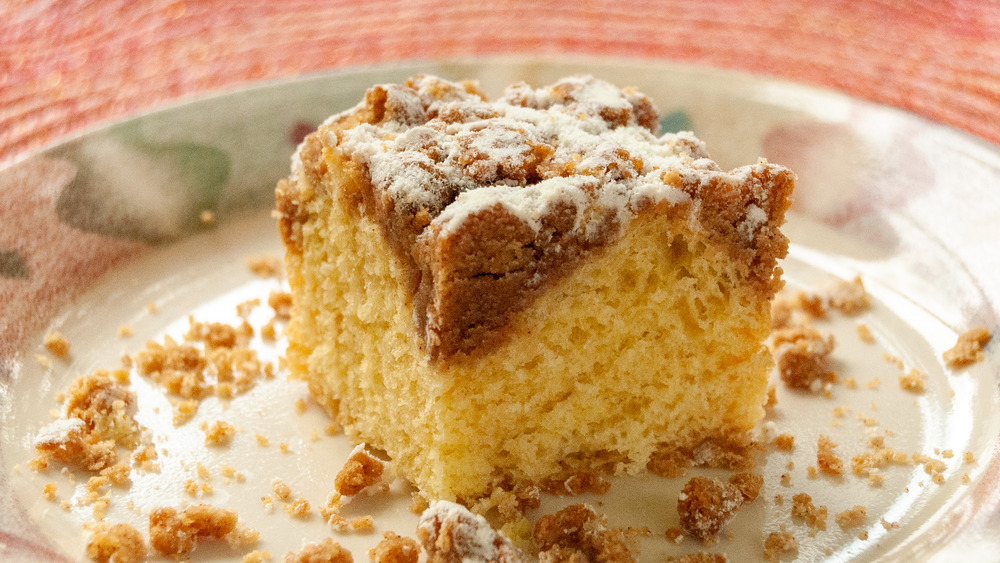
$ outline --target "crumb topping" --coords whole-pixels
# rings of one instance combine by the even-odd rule
[[[968,330],[960,335],[955,345],[943,354],[943,359],[948,367],[963,367],[983,360],[984,357],[983,348],[991,339],[991,335],[988,329],[980,327]]]
[[[425,550],[429,563],[459,563],[463,561],[499,562],[510,563],[526,561],[525,554],[507,538],[493,529],[485,518],[475,514],[458,504],[445,501],[436,501],[421,515],[417,530],[417,538]]]
[[[400,536],[393,532],[388,531],[383,533],[383,538],[373,549],[369,550],[369,558],[377,563],[418,563],[420,552],[420,545],[412,538]]]
[[[288,553],[282,559],[282,563],[353,563],[353,558],[350,552],[330,538],[326,538],[320,542],[306,545],[298,552]]]
[[[704,477],[694,477],[685,484],[678,498],[677,508],[681,526],[687,533],[704,541],[712,542],[723,527],[736,513],[746,500],[744,493],[738,485]]]
[[[368,487],[372,487],[382,482],[385,465],[382,461],[372,456],[365,451],[365,445],[361,444],[354,449],[335,479],[335,489],[340,495],[351,496],[356,495]]]
[[[239,535],[241,530],[238,526],[238,516],[235,511],[215,507],[205,504],[195,504],[182,511],[172,507],[161,507],[153,509],[149,514],[149,543],[159,554],[171,556],[186,556],[194,550],[199,540],[206,539],[222,539],[232,535]]]
[[[584,504],[577,504],[566,507],[554,514],[545,515],[536,522],[532,536],[538,551],[539,561],[606,561],[629,562],[635,560],[635,554],[628,531],[623,529],[613,528],[608,525],[606,517],[597,514],[592,507]]]

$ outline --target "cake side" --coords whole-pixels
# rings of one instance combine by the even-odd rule
[[[431,498],[474,499],[500,481],[537,482],[574,463],[587,464],[614,458],[618,471],[641,472],[653,453],[664,448],[690,451],[708,440],[743,439],[763,413],[769,356],[760,344],[769,330],[769,307],[757,289],[744,284],[727,247],[715,245],[703,233],[692,231],[685,220],[691,206],[651,205],[615,242],[591,253],[590,258],[511,318],[506,341],[476,361],[436,367],[426,360],[410,316],[401,269],[373,221],[351,213],[349,197],[312,200],[310,220],[301,227],[303,253],[289,253],[289,279],[296,297],[297,312],[288,328],[289,348],[286,355],[292,374],[305,379],[316,396],[330,407],[351,437],[387,451],[398,471]],[[346,185],[352,180],[330,172],[325,181]]]

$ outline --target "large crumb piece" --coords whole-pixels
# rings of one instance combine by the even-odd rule
[[[412,538],[400,536],[390,531],[383,533],[383,538],[373,549],[369,550],[369,558],[377,563],[418,563],[420,552],[420,545]]]
[[[354,449],[335,479],[335,489],[340,495],[351,496],[356,495],[366,488],[374,486],[381,482],[385,468],[383,462],[370,455],[365,450],[363,443]]]
[[[687,533],[704,541],[712,541],[723,527],[735,514],[744,502],[744,494],[737,485],[703,477],[694,477],[686,483],[679,496],[677,505],[681,526]]]
[[[237,531],[238,516],[235,511],[213,507],[205,504],[197,504],[189,507],[182,512],[172,507],[162,507],[153,509],[149,514],[149,533],[151,546],[160,554],[172,556],[185,556],[193,551],[199,539],[222,539]]]
[[[353,558],[351,553],[336,542],[330,538],[325,538],[322,542],[314,544],[309,544],[305,546],[297,553],[290,552],[285,555],[282,560],[283,563],[353,563]]]
[[[471,512],[459,504],[445,501],[436,501],[421,515],[417,529],[417,538],[424,548],[429,563],[459,563],[472,560],[488,563],[497,562],[510,563],[528,561],[524,554],[507,538],[493,529],[484,518]]]
[[[959,336],[955,346],[943,353],[943,359],[948,367],[952,368],[965,366],[977,362],[982,361],[984,357],[983,348],[991,339],[991,335],[988,329],[979,327],[971,329],[963,333]]]
[[[860,526],[864,524],[866,519],[866,507],[859,505],[857,505],[852,508],[836,514],[835,519],[839,526],[846,529]]]
[[[697,552],[699,553],[688,554],[680,556],[668,556],[665,561],[668,563],[728,563],[728,558],[723,553]]]
[[[844,471],[844,464],[842,459],[834,453],[834,449],[838,446],[830,438],[824,435],[820,435],[818,439],[817,462],[820,470],[825,473],[832,475],[842,475]]]
[[[93,533],[87,545],[86,554],[91,560],[101,563],[138,563],[147,559],[147,549],[141,533],[137,529],[127,524],[121,523],[115,524],[99,523],[94,526]]]
[[[539,561],[606,561],[629,562],[635,560],[630,538],[623,529],[609,527],[606,518],[597,514],[591,507],[583,504],[575,504],[567,507],[553,514],[543,516],[536,522],[533,532],[533,540],[539,551]]]
[[[826,334],[811,326],[806,325],[782,329],[773,331],[770,340],[770,346],[782,381],[790,388],[817,390],[824,383],[834,382],[835,377],[830,365],[830,355],[834,349],[834,339],[832,334]]]
[[[787,531],[782,528],[782,530],[770,533],[765,540],[764,546],[763,557],[769,561],[776,561],[780,559],[784,556],[793,554],[798,550],[799,545],[797,540],[792,533]]]
[[[818,530],[825,530],[828,511],[827,506],[821,506],[817,507],[813,502],[811,496],[806,493],[800,493],[793,496],[792,516],[795,518],[801,518],[811,527]]]

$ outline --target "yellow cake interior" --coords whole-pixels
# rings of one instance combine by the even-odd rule
[[[405,274],[377,225],[339,194],[352,192],[355,179],[327,154],[328,170],[320,186],[311,186],[304,175],[297,178],[299,194],[326,193],[325,197],[303,197],[306,220],[302,221],[298,248],[286,256],[296,310],[289,329],[288,362],[294,376],[307,380],[315,397],[326,403],[351,437],[385,450],[399,473],[410,480],[430,499],[475,499],[505,475],[517,481],[535,481],[549,476],[568,459],[584,460],[609,453],[621,458],[617,471],[633,473],[641,470],[658,447],[693,448],[706,439],[746,436],[763,414],[770,358],[762,344],[770,326],[769,299],[739,276],[730,252],[710,246],[705,235],[653,208],[633,219],[618,240],[591,252],[581,264],[513,317],[500,347],[469,361],[430,366],[415,331],[411,298],[403,286]]]

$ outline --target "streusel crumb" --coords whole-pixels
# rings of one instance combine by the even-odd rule
[[[901,389],[916,393],[923,393],[926,389],[927,374],[915,368],[904,374],[899,376],[899,384]]]
[[[864,524],[866,519],[866,507],[859,505],[857,505],[852,508],[839,513],[835,516],[835,520],[840,527],[846,529],[860,526]]]
[[[832,451],[838,446],[830,438],[824,435],[820,435],[818,440],[817,463],[820,470],[825,473],[832,475],[841,475],[844,471],[844,467],[843,460]]]
[[[728,563],[728,559],[725,555],[720,553],[698,552],[699,553],[688,554],[680,556],[668,556],[665,561],[668,563]]]
[[[798,541],[791,532],[789,532],[782,527],[781,531],[771,532],[765,540],[763,555],[766,560],[771,561],[775,561],[780,560],[783,556],[792,554],[798,550],[799,546]]]
[[[149,514],[149,544],[159,553],[163,555],[184,557],[192,552],[200,539],[225,539],[228,535],[238,532],[238,516],[235,511],[215,507],[205,504],[195,504],[181,512],[172,507],[161,507],[153,509]]]
[[[800,493],[793,496],[792,517],[803,519],[807,525],[814,529],[825,530],[828,511],[826,506],[814,506],[811,496],[806,493]]]
[[[281,276],[283,269],[282,259],[274,255],[270,256],[256,256],[247,258],[246,263],[251,272],[261,277],[279,278]]]
[[[350,552],[330,538],[326,538],[319,543],[306,545],[298,552],[290,552],[285,555],[282,560],[283,563],[353,563],[353,558]]]
[[[146,560],[147,554],[147,548],[141,533],[132,526],[122,523],[113,524],[103,523],[95,523],[93,527],[93,532],[87,544],[86,553],[91,560],[100,563],[138,563]]]
[[[457,563],[469,560],[474,560],[486,563],[512,563],[526,561],[525,554],[507,538],[493,529],[484,517],[475,514],[459,504],[443,501],[435,501],[421,515],[416,534],[418,540],[423,547],[429,563]]]
[[[826,334],[811,326],[803,325],[773,331],[770,340],[770,346],[782,380],[790,388],[818,390],[822,384],[834,382],[836,378],[831,368],[830,355],[834,349],[834,339],[832,334]]]
[[[63,360],[67,360],[70,355],[70,343],[64,335],[58,332],[49,332],[44,335],[43,342],[44,347],[53,355]]]
[[[362,445],[355,449],[335,478],[335,489],[339,494],[347,496],[356,495],[366,488],[380,483],[385,469],[383,462],[365,452]]]
[[[968,330],[960,335],[954,347],[944,352],[943,359],[947,367],[953,368],[966,366],[983,360],[984,357],[983,348],[991,339],[991,335],[988,329],[980,327]]]
[[[606,518],[597,514],[591,507],[583,504],[576,504],[565,508],[554,514],[545,515],[536,522],[532,536],[539,553],[539,561],[634,561],[635,553],[630,544],[631,537],[626,530],[609,527]]]
[[[713,541],[721,529],[735,514],[744,502],[744,494],[737,485],[703,477],[694,477],[685,484],[678,498],[678,512],[682,528],[689,534],[704,541]]]
[[[420,545],[412,538],[400,536],[393,532],[388,531],[383,533],[383,538],[375,547],[369,550],[369,558],[377,563],[417,563],[419,559],[420,549]]]
[[[210,425],[206,425],[203,429],[205,433],[205,445],[212,446],[224,446],[229,444],[232,438],[236,433],[236,428],[232,425],[224,421],[218,420]]]

